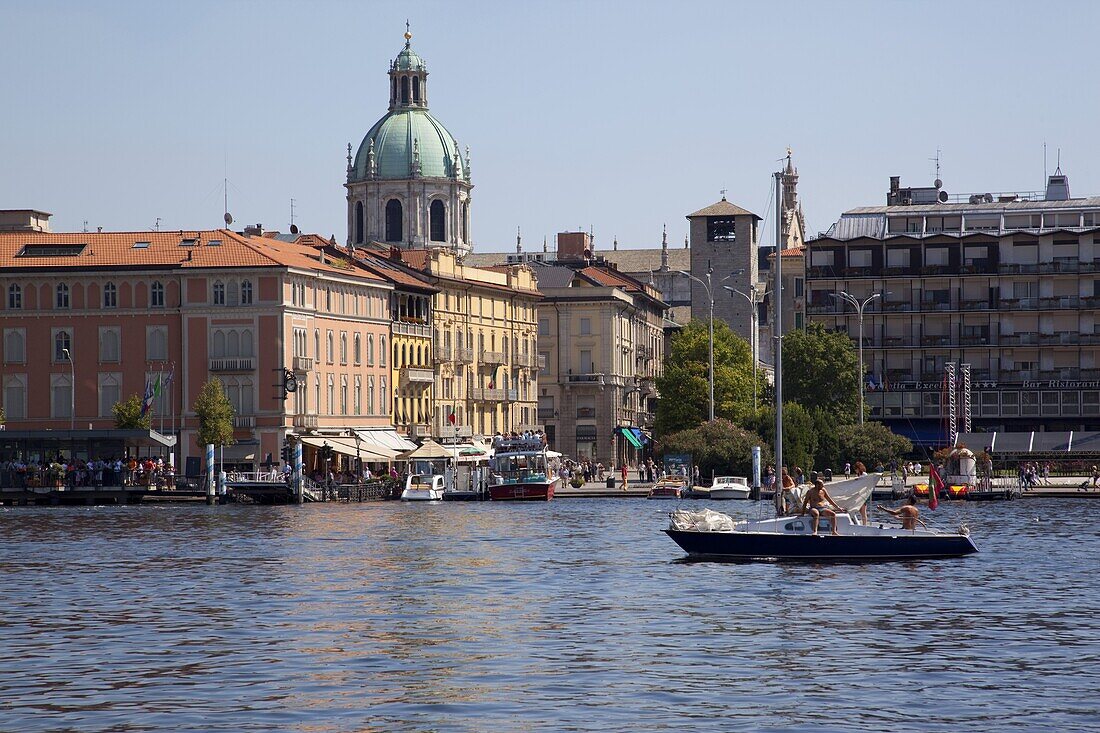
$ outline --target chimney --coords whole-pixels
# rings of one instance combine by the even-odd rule
[[[262,223],[258,223],[255,225],[246,225],[244,232],[245,236],[251,237],[252,236],[263,236],[263,230]]]

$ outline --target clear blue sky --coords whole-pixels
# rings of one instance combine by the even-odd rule
[[[301,229],[345,238],[345,145],[358,143],[387,106],[387,64],[401,48],[406,16],[412,24],[414,48],[428,61],[431,110],[473,154],[473,238],[478,251],[512,249],[517,225],[531,248],[561,230],[593,227],[601,249],[617,234],[621,247],[655,246],[667,221],[673,243],[683,242],[686,214],[718,199],[723,187],[731,200],[764,216],[772,171],[790,144],[801,174],[800,192],[811,231],[823,230],[846,208],[883,203],[889,175],[902,175],[904,184],[927,185],[935,175],[931,156],[942,149],[942,177],[949,192],[1041,189],[1045,140],[1052,170],[1057,147],[1075,195],[1100,194],[1100,97],[1097,80],[1100,3],[970,2],[542,2],[301,2],[0,2],[3,123],[0,139],[0,208],[39,208],[53,212],[55,232],[99,226],[109,230],[149,230],[159,216],[163,228],[211,228],[221,225],[223,169],[228,171],[230,208],[237,221],[287,231],[292,197]]]

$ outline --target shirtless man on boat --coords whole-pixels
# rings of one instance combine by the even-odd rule
[[[908,503],[897,509],[890,509],[877,504],[877,508],[897,518],[901,519],[903,529],[915,530],[918,523],[922,526],[926,526],[923,521],[919,519],[919,510],[917,506],[918,501],[916,495],[911,495],[908,500]]]
[[[817,535],[820,516],[830,517],[832,528],[831,534],[838,535],[836,524],[836,513],[845,511],[829,495],[822,480],[818,479],[806,493],[801,508],[800,515],[804,515],[809,511],[813,516],[812,529],[812,534]]]

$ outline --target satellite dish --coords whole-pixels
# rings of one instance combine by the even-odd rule
[[[983,201],[986,203],[992,203],[994,202],[994,198],[991,193],[986,193],[983,197]]]
[[[938,189],[942,187],[943,183],[941,179],[938,178],[934,180],[934,187]]]
[[[293,234],[297,235],[299,233],[299,229],[296,224],[292,224],[290,227],[290,233]]]
[[[233,218],[230,213],[226,212],[223,217],[225,222],[226,226],[230,226],[233,222]]]
[[[944,203],[948,202],[948,194],[946,191],[940,190],[938,194],[938,198],[939,202]]]

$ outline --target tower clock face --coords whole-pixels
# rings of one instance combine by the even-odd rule
[[[284,388],[286,392],[293,393],[297,391],[298,387],[298,381],[296,375],[289,372],[284,375]]]

